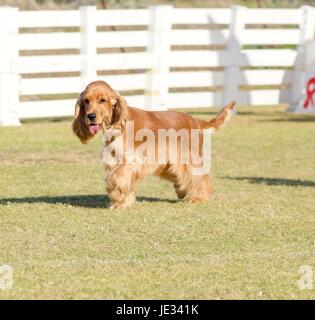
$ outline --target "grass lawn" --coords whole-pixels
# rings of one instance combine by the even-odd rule
[[[81,145],[70,130],[70,120],[28,122],[17,128],[0,128],[0,265],[7,264],[13,267],[14,286],[12,290],[0,290],[0,299],[102,298],[109,299],[141,298],[168,299],[238,299],[315,298],[315,278],[313,290],[301,290],[298,286],[300,265],[311,266],[315,272],[315,117],[285,114],[282,107],[272,108],[240,108],[239,114],[213,138],[212,174],[216,193],[211,202],[192,205],[177,201],[172,186],[166,182],[150,177],[137,187],[138,203],[128,210],[109,211],[106,207],[107,199],[105,195],[100,164],[101,142],[100,136],[87,146]],[[202,111],[193,115],[209,119],[214,112]]]

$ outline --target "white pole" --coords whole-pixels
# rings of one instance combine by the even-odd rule
[[[97,33],[96,14],[96,6],[80,6],[81,26],[81,48],[80,52],[82,60],[81,79],[81,84],[83,89],[89,83],[96,80],[97,76],[96,62],[97,54],[96,31]]]
[[[152,110],[167,110],[168,86],[169,65],[168,63],[171,46],[170,42],[172,25],[172,11],[173,7],[169,5],[162,5],[160,6],[153,6],[149,8],[150,12],[150,23],[149,27],[150,39],[147,51],[152,54],[152,59],[153,65],[152,69],[147,72],[145,96],[145,103],[146,107]]]
[[[18,57],[17,39],[18,31],[18,8],[10,7],[0,7],[0,126],[16,126],[20,125],[18,110],[19,106],[19,76],[16,69],[16,65]]]
[[[303,96],[303,91],[305,79],[305,59],[306,47],[307,41],[314,40],[315,30],[315,11],[313,7],[305,5],[300,8],[301,12],[300,33],[300,37],[299,44],[297,50],[297,57],[294,66],[293,72],[289,105],[288,111],[292,112],[298,109],[301,103]]]
[[[224,72],[224,83],[222,101],[223,106],[233,100],[237,101],[238,94],[238,90],[240,75],[240,66],[239,64],[242,47],[242,38],[243,32],[245,28],[245,21],[246,7],[240,6],[231,6],[231,18],[229,28],[229,36],[226,49],[229,60],[229,65],[225,67]]]

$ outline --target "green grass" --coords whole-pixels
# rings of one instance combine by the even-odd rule
[[[0,128],[0,263],[13,266],[14,286],[12,290],[0,291],[0,299],[61,299],[93,298],[221,299],[315,298],[315,290],[302,290],[297,286],[300,265],[310,265],[315,272],[315,117],[284,114],[282,108],[244,109],[219,133],[213,139],[212,175],[216,192],[212,202],[194,205],[169,201],[176,199],[172,186],[151,176],[137,187],[137,195],[141,201],[128,210],[109,211],[105,206],[106,200],[100,164],[101,140],[100,136],[85,147],[71,133],[69,119],[56,122],[41,121],[27,122],[19,128]],[[193,115],[210,119],[210,113],[204,111]]]

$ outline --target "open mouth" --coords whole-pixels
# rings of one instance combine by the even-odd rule
[[[90,133],[94,135],[97,134],[100,129],[100,125],[96,124],[91,124],[90,123],[89,128]]]

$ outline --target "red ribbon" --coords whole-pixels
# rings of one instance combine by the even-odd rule
[[[315,78],[311,78],[307,83],[306,90],[307,98],[304,103],[304,108],[307,108],[309,105],[310,103],[314,108],[315,106],[315,102],[313,96],[315,93]]]

